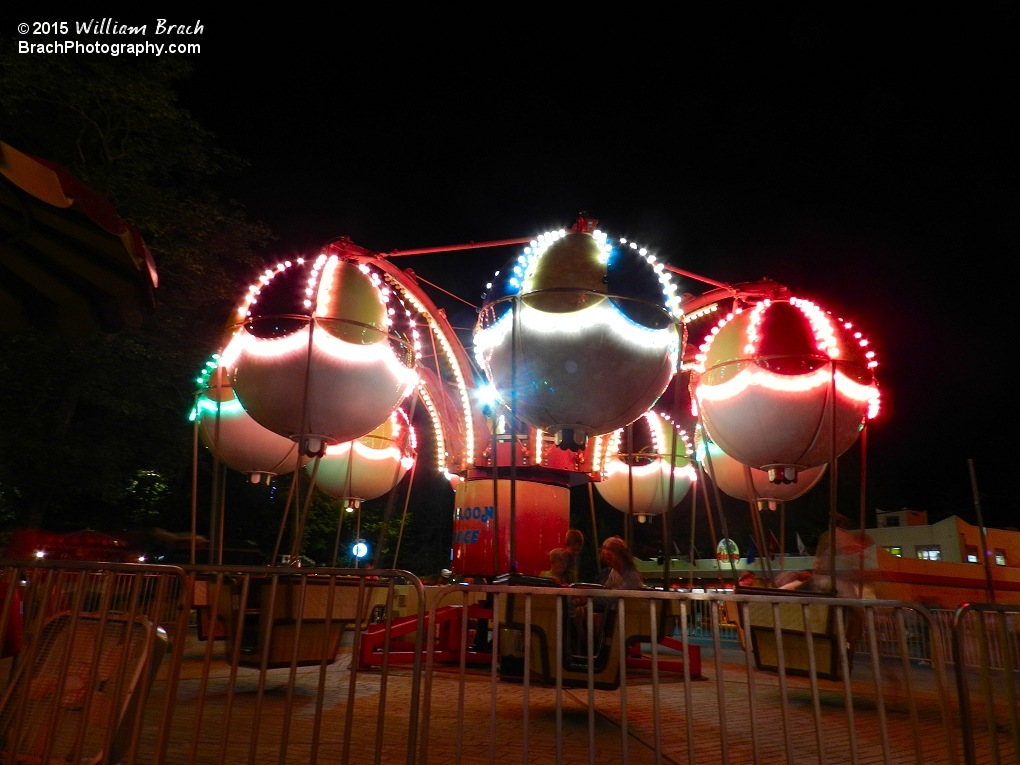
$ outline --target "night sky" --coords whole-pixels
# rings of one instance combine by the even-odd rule
[[[869,431],[869,508],[928,510],[933,521],[953,513],[974,520],[966,459],[974,458],[988,525],[1018,526],[1014,481],[1015,373],[1009,373],[1013,328],[1006,320],[1017,248],[1016,137],[1016,3],[989,3],[951,15],[920,5],[916,15],[890,16],[883,5],[849,4],[834,12],[729,8],[716,15],[604,17],[579,7],[573,16],[524,20],[524,8],[503,8],[513,19],[435,16],[432,10],[334,25],[304,17],[294,29],[286,15],[243,30],[228,19],[207,18],[194,78],[182,90],[182,102],[225,148],[250,160],[250,167],[221,178],[219,187],[279,233],[278,254],[307,253],[339,235],[378,252],[525,236],[570,225],[584,209],[613,237],[630,237],[678,267],[731,283],[770,277],[865,328],[879,354],[883,409]],[[487,280],[516,249],[409,257],[401,264],[478,306]],[[432,292],[457,326],[471,327],[475,311]],[[682,280],[683,290],[699,293],[708,287]]]

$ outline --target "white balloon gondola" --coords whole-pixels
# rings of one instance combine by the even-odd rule
[[[353,502],[374,499],[385,494],[397,484],[414,463],[416,452],[416,436],[403,409],[396,409],[384,424],[359,439],[329,446],[321,459],[316,476],[316,485],[329,495]],[[311,472],[312,466],[308,464],[305,469]]]
[[[691,452],[686,433],[676,428],[653,412],[646,412],[644,417],[651,435],[651,449],[631,454],[619,453],[626,448],[623,428],[619,429],[607,439],[601,479],[594,484],[599,493],[607,502],[620,511],[633,514],[643,521],[646,516],[661,515],[677,505],[687,494],[697,477],[689,459]]]
[[[323,445],[353,440],[380,426],[416,384],[411,341],[392,334],[388,290],[370,269],[324,253],[313,262],[288,261],[266,271],[238,309],[238,325],[223,356],[223,362],[234,369],[234,391],[247,412],[262,425],[287,438],[304,439],[307,453],[321,453]]]
[[[297,443],[265,428],[248,415],[235,395],[226,371],[222,367],[200,378],[200,384],[205,386],[198,395],[191,419],[198,421],[199,435],[203,443],[221,463],[234,470],[250,475],[254,484],[263,476],[287,474],[295,470]]]
[[[474,333],[475,355],[504,403],[513,408],[517,417],[532,426],[554,434],[562,448],[580,449],[588,437],[608,433],[635,420],[659,398],[676,370],[680,343],[676,320],[679,315],[679,298],[662,263],[647,251],[623,240],[613,241],[583,218],[572,231],[559,230],[540,236],[489,285],[486,300]]]
[[[743,464],[768,472],[771,482],[792,482],[799,471],[822,465],[843,453],[854,443],[867,417],[877,413],[879,393],[874,375],[875,359],[867,341],[849,322],[839,321],[809,301],[792,297],[764,299],[750,307],[734,309],[714,326],[702,345],[693,382],[694,393],[710,438],[726,453]]]
[[[703,439],[701,431],[697,430],[695,436],[695,452],[697,461],[705,467],[706,474],[715,481],[721,491],[731,497],[742,500],[757,502],[760,509],[775,510],[780,503],[789,501],[804,495],[818,484],[826,471],[827,465],[823,465],[804,469],[798,472],[795,481],[788,483],[776,483],[769,480],[768,472],[746,466],[727,454],[709,439]]]

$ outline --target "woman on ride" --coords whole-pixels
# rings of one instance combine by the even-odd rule
[[[604,540],[600,549],[601,560],[609,567],[610,571],[604,585],[606,589],[643,590],[644,584],[641,575],[636,569],[633,556],[626,544],[619,536],[613,536]]]

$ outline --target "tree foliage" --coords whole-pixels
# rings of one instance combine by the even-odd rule
[[[58,528],[89,526],[114,531],[149,525],[181,526],[190,503],[191,430],[187,421],[195,372],[217,346],[239,283],[264,261],[260,251],[272,238],[267,226],[248,220],[240,207],[215,193],[210,179],[240,160],[216,148],[211,137],[178,102],[175,88],[191,74],[191,64],[181,59],[116,59],[97,56],[26,56],[4,43],[0,55],[0,138],[22,151],[59,163],[108,199],[123,218],[137,227],[153,253],[160,278],[155,314],[140,329],[80,340],[41,332],[0,336],[0,523]]]
[[[41,332],[0,336],[0,530],[21,526],[38,526],[55,530],[88,527],[115,532],[162,526],[176,532],[191,528],[192,429],[186,416],[193,404],[195,373],[218,346],[238,291],[265,262],[262,250],[273,238],[266,226],[249,221],[239,206],[221,198],[211,187],[217,172],[237,166],[241,160],[215,147],[212,136],[178,103],[175,89],[191,75],[191,67],[184,59],[128,60],[89,56],[21,56],[0,41],[0,138],[22,151],[59,163],[108,199],[124,219],[139,228],[156,261],[160,278],[155,315],[141,328],[77,339]],[[274,546],[291,478],[284,475],[267,484],[251,484],[245,476],[226,470],[225,548],[260,548],[267,556]],[[446,480],[418,473],[397,565],[416,572],[435,573],[448,564],[452,520]],[[341,503],[315,490],[301,552],[321,563],[331,562]],[[210,508],[214,506],[209,454],[200,453],[196,529],[211,537]],[[375,555],[387,501],[386,497],[364,504],[360,532]],[[401,487],[383,543],[381,566],[392,566],[405,489]],[[345,513],[338,564],[347,566],[356,532],[354,517]],[[290,550],[289,530],[280,549]]]

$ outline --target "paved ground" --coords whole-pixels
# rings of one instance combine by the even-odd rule
[[[556,689],[529,687],[527,708],[522,684],[491,682],[488,670],[468,669],[462,683],[456,670],[440,669],[432,677],[427,730],[421,729],[416,762],[449,763],[496,763],[555,763],[559,745],[564,763],[653,763],[658,739],[663,762],[751,763],[756,746],[760,763],[801,762],[849,763],[855,747],[859,763],[950,762],[947,739],[958,741],[958,725],[944,722],[932,669],[917,666],[909,673],[916,704],[908,705],[903,668],[891,663],[880,667],[886,702],[879,706],[870,667],[858,658],[853,674],[853,725],[844,705],[843,684],[820,680],[817,710],[807,679],[788,678],[785,709],[778,676],[755,672],[750,692],[742,650],[724,648],[717,663],[706,645],[703,655],[704,677],[686,686],[680,679],[664,678],[657,698],[648,678],[634,678],[627,684],[625,717],[620,692],[596,691],[590,707],[587,689],[564,689],[561,702],[562,732],[558,742]],[[406,763],[411,717],[411,672],[405,668],[395,668],[384,682],[380,672],[359,672],[352,689],[349,653],[327,668],[321,681],[319,667],[297,669],[291,686],[289,669],[268,670],[261,694],[257,669],[239,669],[230,695],[230,669],[222,659],[213,659],[207,681],[201,680],[205,644],[192,640],[187,647],[168,732],[167,763]],[[165,666],[150,695],[139,752],[141,762],[150,762],[166,697]],[[997,725],[1005,763],[1016,763],[1004,712],[1000,708]],[[988,723],[978,719],[979,737],[987,735]],[[985,741],[978,762],[990,762]]]

